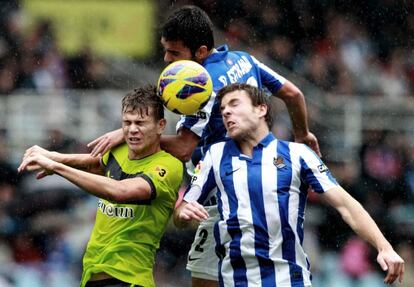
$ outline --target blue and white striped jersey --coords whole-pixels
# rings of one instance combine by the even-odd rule
[[[322,193],[336,186],[337,182],[318,156],[304,144],[276,140],[270,132],[253,150],[252,158],[242,155],[234,140],[228,140],[212,145],[199,165],[200,170],[184,197],[186,202],[197,201],[201,204],[217,191],[218,206],[220,219],[215,226],[216,251],[220,258],[219,269],[219,281],[221,286],[249,286],[281,286],[286,287],[311,285],[310,265],[302,246],[304,234],[303,226],[308,187],[311,186],[315,192]]]
[[[226,132],[221,115],[218,103],[215,99],[218,91],[223,87],[235,82],[246,83],[261,88],[266,87],[271,93],[275,93],[282,87],[286,80],[281,76],[246,52],[234,51],[229,51],[227,46],[225,45],[217,48],[203,63],[203,65],[212,77],[213,85],[213,93],[208,103],[196,115],[182,116],[177,125],[177,129],[184,127],[190,130],[200,137],[199,145],[194,152],[192,158],[193,165],[196,165],[210,145],[223,140],[226,136]]]

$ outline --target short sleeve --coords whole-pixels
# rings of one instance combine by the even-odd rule
[[[301,179],[306,183],[312,187],[314,191],[318,193],[322,193],[338,185],[337,181],[332,175],[329,169],[317,155],[310,148],[305,145],[301,145],[301,155],[300,159],[301,169]]]
[[[216,186],[216,182],[214,176],[213,162],[212,159],[211,150],[209,150],[201,161],[199,162],[194,171],[194,174],[192,178],[191,185],[188,187],[183,199],[188,202],[196,201],[202,204],[211,197],[211,193],[215,190]]]
[[[183,166],[182,162],[171,156],[163,157],[156,160],[151,164],[149,168],[145,171],[144,176],[147,177],[147,181],[151,181],[156,193],[155,197],[172,197],[176,198],[178,190],[181,184],[183,175]]]
[[[191,115],[183,115],[177,123],[176,128],[177,132],[180,128],[184,127],[190,130],[195,134],[200,137],[202,137],[204,129],[208,125],[211,115],[214,104],[215,103],[216,93],[213,91],[209,100],[205,106],[199,111],[195,114]]]

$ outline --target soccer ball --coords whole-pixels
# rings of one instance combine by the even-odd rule
[[[185,115],[190,115],[195,113],[204,107],[210,98],[213,88],[212,80],[209,74],[205,68],[196,62],[188,60],[181,60],[172,63],[165,68],[160,75],[158,82],[158,92],[166,108],[175,113]]]

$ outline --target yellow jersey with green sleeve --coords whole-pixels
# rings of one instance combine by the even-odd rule
[[[147,181],[151,187],[151,198],[147,200],[140,200],[132,202],[115,203],[99,198],[95,224],[83,259],[83,273],[81,283],[83,287],[93,274],[103,272],[122,281],[141,286],[155,286],[153,276],[153,267],[155,259],[156,250],[170,218],[176,201],[183,174],[183,167],[182,162],[163,150],[139,160],[128,160],[128,144],[122,144],[105,154],[102,159],[105,169],[106,176],[117,180],[140,177]]]

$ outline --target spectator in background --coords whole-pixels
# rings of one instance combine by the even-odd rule
[[[11,57],[9,56],[11,55],[5,55],[4,57],[0,59],[0,94],[8,94],[12,92],[15,88],[15,80],[18,76],[18,67],[15,58]]]
[[[70,83],[70,87],[76,89],[98,89],[104,87],[104,76],[106,72],[105,67],[101,59],[94,55],[91,49],[86,47],[80,54],[73,57],[69,58],[67,62],[68,68],[68,75]]]
[[[379,196],[387,206],[391,206],[393,202],[400,202],[407,199],[406,189],[405,185],[402,185],[404,172],[404,164],[402,156],[403,148],[402,150],[401,142],[395,133],[383,131],[367,131],[365,139],[360,151],[361,165],[361,175],[367,183],[368,190],[378,193]]]

